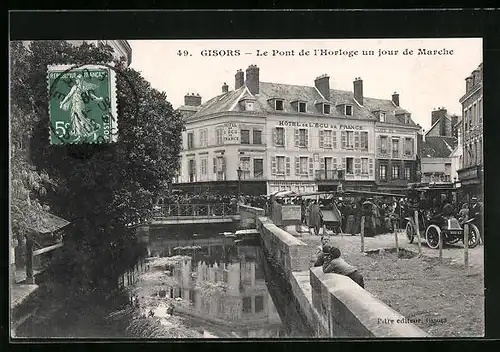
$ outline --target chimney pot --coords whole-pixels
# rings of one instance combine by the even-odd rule
[[[201,105],[201,96],[198,94],[195,95],[195,93],[187,93],[184,98],[184,105],[189,106],[197,106]]]
[[[330,101],[330,79],[328,75],[326,74],[322,74],[316,78],[314,82],[316,88],[326,100]]]
[[[363,82],[359,76],[358,78],[354,80],[353,84],[354,88],[354,97],[359,104],[362,105],[363,105]]]
[[[254,94],[259,94],[259,68],[255,65],[250,65],[246,70],[246,78],[245,83],[251,94],[256,95]]]
[[[235,76],[235,90],[239,89],[240,88],[244,85],[244,74],[242,70],[240,69],[238,69]]]
[[[399,98],[399,94],[396,92],[395,91],[392,95],[392,101],[395,105],[399,107],[400,106],[399,103],[400,105]]]

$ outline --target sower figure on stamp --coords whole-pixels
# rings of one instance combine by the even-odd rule
[[[93,140],[97,139],[97,130],[101,127],[97,124],[93,123],[87,116],[86,106],[83,97],[86,93],[88,95],[93,99],[101,102],[104,98],[95,96],[93,92],[97,87],[97,85],[86,82],[81,74],[78,74],[76,78],[76,82],[71,89],[67,96],[61,101],[60,108],[65,111],[70,111],[70,120],[71,122],[69,135],[76,138],[74,141],[78,141],[81,137],[89,137],[93,135]]]
[[[344,259],[340,257],[341,253],[338,248],[327,243],[323,245],[322,251],[319,254],[317,260],[314,265],[315,267],[322,266],[324,273],[334,273],[342,275],[347,276],[363,288],[364,288],[364,280],[362,275],[358,272],[357,268],[347,263]]]

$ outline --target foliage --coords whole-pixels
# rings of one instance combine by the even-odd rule
[[[77,288],[76,292],[84,294],[102,286],[115,285],[116,279],[125,268],[135,262],[138,255],[135,236],[126,225],[146,219],[151,215],[154,198],[165,193],[179,161],[181,131],[183,127],[182,119],[166,99],[166,94],[153,89],[140,73],[124,66],[124,61],[114,61],[117,80],[118,118],[118,142],[111,144],[92,144],[54,146],[49,144],[49,127],[47,73],[47,65],[58,64],[72,64],[76,65],[104,63],[113,61],[111,46],[86,44],[76,47],[62,41],[37,41],[30,44],[28,53],[19,59],[24,71],[12,80],[11,89],[13,99],[23,114],[34,113],[36,122],[30,147],[32,160],[35,166],[57,182],[57,188],[47,191],[47,199],[54,213],[72,222],[71,232],[66,238],[63,256],[59,258],[58,277]]]
[[[38,117],[30,99],[23,95],[19,95],[19,88],[16,82],[25,81],[27,72],[26,61],[29,51],[19,42],[14,42],[11,46],[11,76],[13,83],[12,98],[10,106],[10,201],[11,233],[15,240],[20,240],[29,233],[35,222],[42,222],[43,211],[49,211],[49,206],[43,202],[47,192],[47,188],[55,185],[46,172],[38,172],[34,166],[30,164],[29,141],[33,133],[33,129]],[[22,111],[19,105],[25,106]],[[19,98],[24,98],[24,101],[19,101]]]

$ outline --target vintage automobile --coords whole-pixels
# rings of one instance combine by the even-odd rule
[[[442,214],[442,206],[447,203],[452,204],[456,189],[444,186],[436,187],[424,186],[426,187],[412,187],[408,193],[408,199],[414,206],[409,208],[410,211],[406,214],[405,221],[406,221],[405,232],[409,242],[412,243],[417,235],[416,230],[417,228],[413,214],[416,209],[418,213],[418,226],[420,234],[430,248],[435,249],[439,247],[440,240],[441,238],[444,244],[453,244],[464,240],[464,228],[467,224],[469,228],[468,243],[468,248],[474,248],[480,243],[480,235],[479,230],[472,219],[462,223],[453,215],[446,216]]]

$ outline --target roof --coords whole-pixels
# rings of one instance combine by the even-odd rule
[[[426,137],[419,152],[419,156],[422,158],[444,158],[449,157],[454,150],[458,143],[457,139],[453,137],[432,136],[430,137]]]
[[[293,102],[302,101],[307,103],[306,112],[299,115],[309,115],[313,116],[322,115],[322,108],[318,103],[328,102],[332,104],[332,108],[329,117],[345,118],[343,107],[344,104],[351,105],[353,110],[353,115],[348,118],[353,119],[370,120],[379,121],[373,112],[382,110],[386,112],[386,123],[405,124],[402,117],[396,117],[396,114],[403,113],[408,113],[408,111],[394,105],[392,100],[371,98],[367,97],[363,98],[363,106],[359,105],[354,98],[354,93],[350,91],[338,90],[330,89],[330,100],[326,101],[324,98],[314,86],[306,86],[264,82],[259,82],[259,94],[252,95],[245,85],[236,90],[230,91],[217,96],[202,104],[199,109],[191,118],[195,118],[222,112],[243,111],[243,108],[238,103],[243,97],[247,98],[251,97],[255,98],[254,113],[276,113],[274,106],[273,99],[283,99],[283,110],[279,113],[286,113],[297,114],[297,108]],[[408,126],[416,126],[415,122],[410,119]]]
[[[57,216],[47,212],[41,210],[36,212],[30,212],[27,214],[29,226],[28,226],[30,230],[36,231],[37,233],[46,234],[57,231],[71,223]]]

